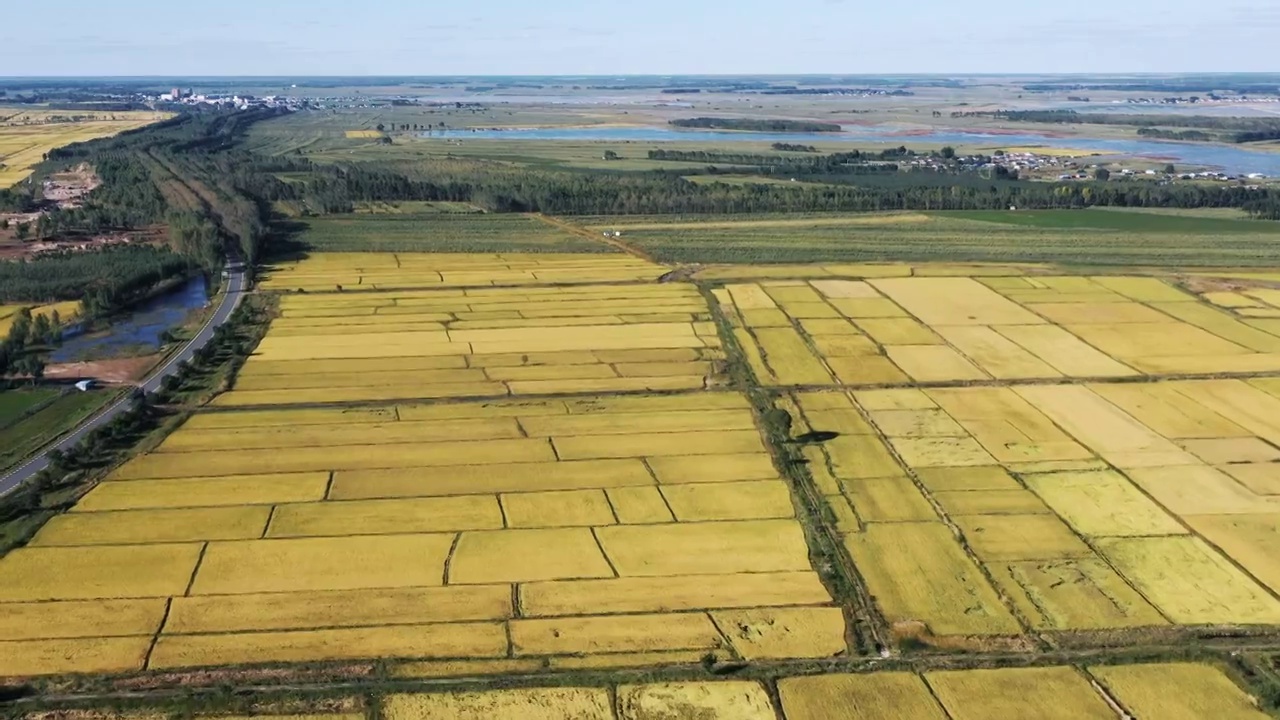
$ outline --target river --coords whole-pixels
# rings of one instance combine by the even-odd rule
[[[185,322],[192,311],[205,307],[209,302],[208,281],[203,275],[197,275],[172,290],[150,298],[124,314],[112,319],[110,326],[104,329],[88,332],[69,331],[64,337],[62,344],[50,357],[51,363],[67,363],[90,359],[100,359],[125,355],[143,355],[158,352],[163,345],[162,336],[166,331],[178,328]]]
[[[451,139],[561,140],[630,142],[698,142],[709,143],[748,142],[780,142],[804,144],[842,142],[979,146],[991,149],[1037,145],[1152,159],[1179,164],[1210,168],[1231,174],[1244,175],[1258,173],[1271,177],[1280,177],[1280,153],[1225,145],[1168,141],[1065,137],[1037,134],[997,134],[963,130],[910,130],[889,126],[846,126],[840,133],[772,133],[683,130],[665,127],[611,127],[576,127],[431,131],[420,136]]]

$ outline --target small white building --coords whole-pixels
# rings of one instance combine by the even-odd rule
[[[95,385],[95,381],[92,379],[85,379],[77,382],[75,384],[76,389],[83,392],[86,392],[92,389]]]

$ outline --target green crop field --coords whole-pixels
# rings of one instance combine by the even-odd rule
[[[115,397],[114,391],[74,392],[66,394],[21,422],[0,431],[0,470],[5,470],[31,454],[60,435],[70,430],[104,406]]]
[[[51,387],[40,387],[36,388],[25,388],[0,391],[0,428],[6,428],[21,418],[33,409],[57,397],[60,391]]]
[[[664,217],[660,216],[574,219],[586,227],[622,229],[625,241],[667,262],[739,262],[762,263],[890,261],[915,262],[1010,262],[1055,263],[1074,266],[1110,266],[1259,267],[1280,264],[1280,224],[1260,221],[1094,210],[1066,210],[825,215]]]
[[[297,222],[299,231],[293,239],[312,251],[346,252],[616,252],[609,245],[592,241],[530,216],[518,214],[488,214],[441,212],[430,208],[423,212],[412,212],[412,207],[403,207],[409,213],[375,212],[303,219]]]

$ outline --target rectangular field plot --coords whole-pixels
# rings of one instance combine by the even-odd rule
[[[417,289],[621,281],[654,280],[665,272],[665,268],[626,255],[538,254],[399,253],[395,254],[361,253],[311,253],[305,260],[272,266],[260,283],[261,289],[280,291],[331,292],[338,288],[345,292],[386,289]]]
[[[873,671],[853,674],[833,673],[778,678],[773,698],[762,682],[743,678],[631,684],[604,683],[599,685],[446,690],[380,696],[382,716],[388,720],[478,720],[485,718],[532,720],[724,720],[893,720],[975,720],[981,718],[1045,718],[1049,720],[1109,720],[1121,716],[1175,720],[1212,717],[1227,720],[1261,720],[1270,716],[1256,709],[1249,696],[1219,669],[1209,664],[1172,663],[1144,665],[1091,666],[1086,670],[1063,666],[927,672]],[[467,673],[465,666],[449,667],[447,663],[418,663],[406,669],[405,678]],[[503,663],[517,671],[531,669],[509,659]],[[320,720],[316,717],[283,716],[273,720]]]
[[[476,659],[699,651],[740,658],[824,657],[846,651],[844,615],[814,569],[789,484],[781,478],[744,395],[708,391],[681,395],[599,396],[397,406],[350,416],[340,410],[221,410],[199,413],[152,452],[124,465],[86,497],[84,506],[54,518],[29,545],[0,559],[0,643],[158,634],[149,669],[370,657]]]
[[[286,296],[281,299],[281,313],[238,376],[236,390],[218,397],[217,404],[227,407],[258,407],[293,404],[592,392],[699,389],[719,376],[724,355],[706,303],[693,285],[671,283],[659,285],[588,285],[560,288],[421,290]],[[791,351],[801,363],[807,355],[797,335]],[[359,431],[374,435],[384,429],[368,426]]]

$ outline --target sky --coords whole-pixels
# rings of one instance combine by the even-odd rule
[[[0,76],[369,75],[487,75],[1025,73],[1280,72],[1274,48],[1280,35],[1280,3],[1275,0],[832,0],[368,0],[223,0],[207,3],[168,0],[16,0],[0,4]]]

